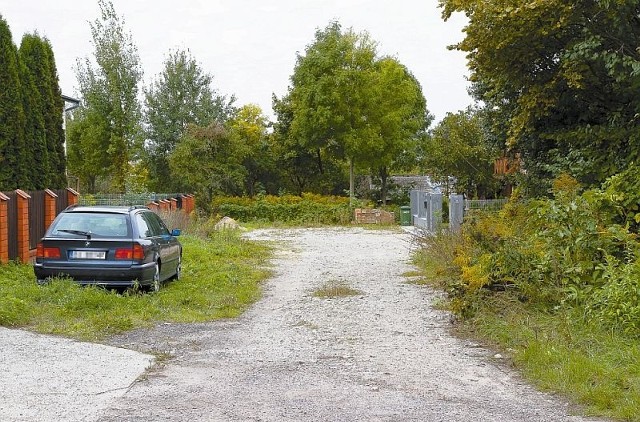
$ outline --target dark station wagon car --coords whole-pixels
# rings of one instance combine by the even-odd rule
[[[38,283],[43,284],[51,277],[62,276],[69,277],[83,285],[89,284],[118,287],[141,286],[154,291],[159,290],[163,282],[172,278],[176,279],[180,277],[182,261],[182,246],[176,238],[181,232],[176,229],[170,232],[160,217],[144,206],[121,207],[93,206],[71,206],[58,215],[38,244],[34,270]]]

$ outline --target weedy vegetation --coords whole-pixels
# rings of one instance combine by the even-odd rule
[[[526,377],[543,389],[563,394],[582,406],[586,413],[629,421],[640,421],[640,278],[640,245],[637,238],[638,198],[616,195],[615,187],[624,175],[612,179],[601,189],[582,192],[574,179],[564,175],[555,181],[552,199],[521,200],[516,193],[508,204],[499,212],[473,214],[468,216],[460,233],[446,231],[433,236],[424,236],[414,262],[423,270],[427,281],[447,293],[447,307],[458,319],[460,333],[483,339],[486,343],[506,352]]]
[[[363,292],[359,290],[353,288],[349,286],[345,283],[340,281],[332,280],[325,283],[320,287],[313,291],[312,296],[320,298],[339,298],[353,296],[358,296],[363,294]]]

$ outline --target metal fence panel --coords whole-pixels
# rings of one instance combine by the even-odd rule
[[[410,196],[411,200],[411,206],[414,226],[422,228],[429,231],[435,231],[442,225],[442,194],[422,191],[412,191]]]
[[[413,221],[415,226],[433,232],[439,229],[442,224],[442,194],[413,190],[410,195],[411,205],[411,212],[414,217]],[[508,199],[484,200],[465,200],[463,195],[450,195],[449,202],[449,222],[451,230],[459,230],[464,218],[465,214],[470,210],[480,209],[485,210],[499,210],[507,203]]]
[[[164,199],[181,198],[183,194],[175,193],[138,193],[134,194],[84,194],[79,197],[79,205],[93,205],[116,206],[145,205],[151,202]],[[181,207],[181,199],[178,203],[178,207]]]
[[[428,218],[427,215],[427,209],[425,205],[427,200],[427,192],[421,191],[419,191],[418,198],[418,208],[419,206],[418,216],[419,218],[424,219]]]
[[[465,200],[465,210],[469,210],[478,209],[483,210],[496,211],[502,209],[508,201],[507,199],[493,199],[489,200]]]
[[[442,194],[436,193],[432,193],[427,195],[428,218],[428,230],[434,232],[440,228],[442,224]]]
[[[410,193],[410,200],[411,214],[414,218],[419,216],[418,215],[418,199],[419,191],[417,190],[411,190]]]
[[[29,237],[30,249],[35,249],[39,240],[43,237],[46,229],[45,224],[45,191],[41,190],[42,191],[32,191],[27,193],[30,195],[29,204]]]

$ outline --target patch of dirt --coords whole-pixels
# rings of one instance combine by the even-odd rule
[[[555,397],[537,391],[524,383],[481,345],[466,342],[449,335],[449,315],[431,307],[438,295],[426,287],[409,284],[403,274],[413,274],[409,256],[413,245],[411,234],[399,231],[367,230],[361,228],[256,230],[246,235],[257,241],[276,241],[279,251],[274,262],[276,275],[264,285],[264,297],[239,319],[203,324],[162,324],[151,330],[136,331],[112,340],[113,345],[171,356],[133,386],[100,417],[101,421],[151,420],[156,421],[472,421],[579,421],[594,420],[569,415],[569,406]],[[314,297],[313,292],[329,282],[340,283],[363,293],[327,298]]]

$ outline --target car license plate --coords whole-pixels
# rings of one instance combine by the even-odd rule
[[[77,251],[71,251],[70,254],[70,258],[73,259],[105,259],[106,255],[106,251],[79,251],[75,250]]]

